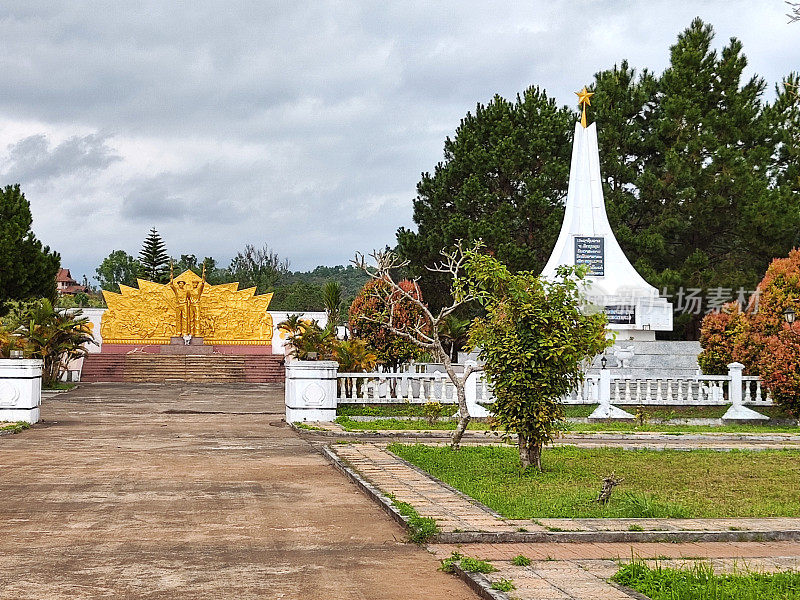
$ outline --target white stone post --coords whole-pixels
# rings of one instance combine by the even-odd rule
[[[479,374],[478,372],[472,372],[465,382],[465,394],[468,411],[470,417],[488,417],[490,414],[488,410],[477,402],[477,385]],[[472,360],[468,360],[464,362],[465,368],[477,366],[476,362]]]
[[[335,420],[337,404],[337,383],[338,363],[334,361],[303,361],[297,360],[286,365],[285,400],[286,422],[293,422],[314,421],[331,422]]]
[[[43,361],[36,359],[0,359],[0,421],[8,421],[12,422],[23,421],[33,424],[39,421],[40,417],[42,372]]]
[[[738,362],[728,363],[728,389],[731,406],[722,417],[722,421],[753,421],[768,420],[768,417],[744,406],[742,395],[742,377],[744,365]]]
[[[591,420],[605,420],[609,419],[624,420],[633,420],[635,416],[611,404],[611,372],[607,369],[600,370],[599,387],[599,405],[588,418]]]

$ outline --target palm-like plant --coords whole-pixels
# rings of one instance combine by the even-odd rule
[[[344,372],[361,372],[372,371],[375,367],[378,359],[376,354],[371,351],[363,340],[357,339],[350,339],[352,340],[339,341],[334,348],[334,358],[339,364],[339,371]]]
[[[467,341],[470,327],[472,323],[472,319],[463,319],[451,314],[446,317],[440,334],[442,338],[448,342],[448,352],[453,362],[457,362],[458,358],[458,353],[463,347]]]
[[[27,340],[29,357],[43,360],[43,385],[50,385],[57,380],[62,371],[71,360],[85,356],[88,352],[86,345],[94,342],[89,326],[89,319],[81,316],[82,310],[55,310],[49,300],[43,299],[30,306],[26,312],[22,314],[16,333]]]
[[[300,314],[289,314],[286,319],[277,325],[278,330],[285,332],[288,337],[300,331],[303,321]]]
[[[377,355],[371,351],[363,340],[357,339],[337,341],[334,347],[334,358],[339,364],[339,372],[344,373],[360,373],[374,370],[378,359]],[[342,387],[346,397],[352,396],[354,384],[358,392],[363,384],[363,378],[346,378],[337,380]]]
[[[328,281],[322,288],[324,305],[327,316],[327,328],[332,329],[339,324],[341,317],[342,291],[342,287],[340,283],[336,281]]]
[[[326,328],[324,329],[320,328],[316,320],[309,321],[301,321],[298,330],[289,336],[289,340],[292,347],[292,355],[299,360],[308,360],[313,352],[317,359],[326,360],[333,358],[334,350],[336,339],[332,329]]]

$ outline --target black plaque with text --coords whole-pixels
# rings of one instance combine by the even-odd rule
[[[575,237],[574,239],[574,247],[575,265],[587,265],[589,269],[587,274],[591,276],[604,276],[604,237]]]
[[[607,318],[608,324],[631,325],[635,325],[636,321],[636,309],[635,305],[608,305],[604,307]]]

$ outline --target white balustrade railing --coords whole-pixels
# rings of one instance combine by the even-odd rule
[[[730,402],[729,397],[730,377],[701,375],[683,378],[654,378],[618,377],[612,374],[610,378],[610,403],[622,405],[670,405],[689,406],[724,405]],[[569,405],[596,404],[601,402],[599,380],[599,376],[592,375],[587,377],[579,388],[564,398],[564,403]],[[760,379],[755,376],[742,376],[742,387],[743,403],[762,406],[768,406],[772,404],[769,394],[762,387]]]
[[[568,405],[597,404],[606,400],[613,404],[632,406],[672,405],[681,406],[700,406],[723,405],[730,403],[730,375],[700,375],[682,378],[643,378],[616,376],[613,372],[610,376],[610,398],[601,398],[599,375],[589,375],[575,391],[564,397],[563,402]],[[396,372],[337,373],[338,398],[340,403],[395,403],[399,402],[422,403],[433,400],[443,403],[457,403],[455,388],[445,372],[424,372],[424,365],[417,364],[412,370]],[[741,376],[743,405],[770,406],[772,401],[767,391],[763,389],[759,378],[755,376]],[[475,397],[480,404],[487,404],[493,401],[492,389],[479,372],[472,383]]]
[[[405,372],[337,373],[337,386],[339,403],[371,403],[375,404],[404,402],[413,403],[424,403],[430,401],[435,401],[445,404],[457,404],[457,397],[455,388],[446,373],[438,371],[432,373],[413,371]]]
[[[701,406],[732,405],[723,419],[750,420],[767,418],[744,406],[772,406],[772,400],[757,376],[742,376],[742,365],[731,363],[728,375],[698,375],[690,377],[666,378],[633,377],[614,373],[611,369],[587,376],[578,388],[563,398],[564,405],[597,404],[601,406],[592,414],[596,418],[629,418],[633,416],[614,406]],[[337,402],[341,404],[367,403],[372,404],[439,402],[445,404],[457,404],[457,395],[454,385],[443,371],[427,372],[427,365],[411,365],[396,372],[336,373]],[[471,415],[485,414],[482,406],[493,402],[493,392],[481,372],[471,375],[465,389]],[[463,372],[464,365],[456,365],[457,372]]]

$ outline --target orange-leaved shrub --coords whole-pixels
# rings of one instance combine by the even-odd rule
[[[698,360],[704,372],[710,374],[726,373],[728,362],[734,361],[745,364],[745,374],[760,375],[764,385],[776,403],[795,416],[800,416],[800,323],[796,323],[794,327],[785,321],[784,312],[788,307],[797,311],[800,318],[800,250],[793,248],[788,257],[773,260],[758,286],[754,301],[742,311],[735,303],[725,305],[722,312],[706,314],[701,327],[701,345],[703,349]]]
[[[422,348],[409,339],[391,332],[385,325],[391,322],[394,327],[413,336],[417,327],[426,334],[430,329],[430,325],[425,318],[422,309],[383,280],[372,280],[366,284],[358,294],[351,305],[349,313],[349,327],[354,337],[365,341],[367,345],[377,356],[379,363],[392,368],[419,357],[423,352]],[[413,298],[422,301],[421,292],[417,283],[404,279],[397,284]],[[390,314],[394,306],[394,315]]]

